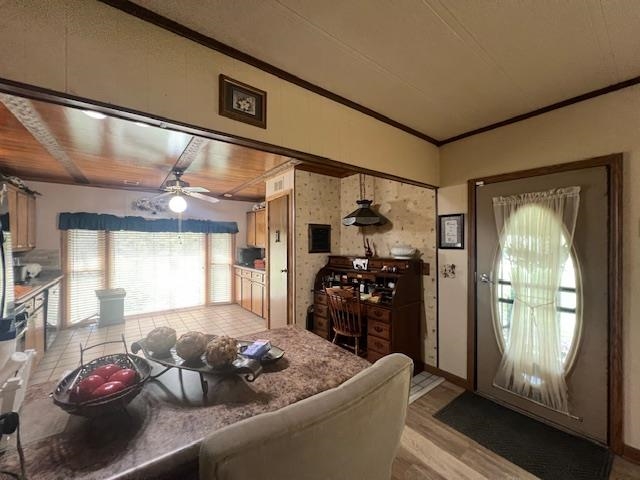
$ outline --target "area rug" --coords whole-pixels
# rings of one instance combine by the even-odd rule
[[[444,378],[436,376],[425,371],[424,371],[412,377],[409,403],[412,403],[427,393],[435,388],[443,382],[444,382]]]
[[[608,478],[613,458],[608,449],[584,439],[563,432],[470,392],[465,392],[434,415],[435,418],[467,436],[486,448],[544,480],[604,480]]]

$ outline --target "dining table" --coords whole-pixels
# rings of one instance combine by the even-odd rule
[[[176,472],[196,466],[201,442],[213,432],[229,425],[266,412],[272,412],[319,393],[338,386],[369,366],[369,362],[302,328],[291,326],[249,334],[243,340],[265,339],[285,351],[284,357],[271,364],[264,365],[262,373],[251,383],[240,375],[207,375],[208,392],[204,395],[198,373],[173,369],[156,379],[147,382],[141,392],[124,410],[95,418],[86,418],[68,414],[53,403],[50,394],[58,383],[54,381],[29,386],[20,412],[21,436],[28,479],[47,480],[77,479],[84,480],[134,480],[161,478],[188,478]],[[19,462],[13,434],[5,449],[0,454],[0,470],[19,471]],[[150,360],[154,373],[164,368]]]

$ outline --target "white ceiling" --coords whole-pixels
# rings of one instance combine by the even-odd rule
[[[220,41],[437,139],[444,139],[612,84],[640,75],[640,0],[268,0],[133,0],[138,4],[201,33]]]

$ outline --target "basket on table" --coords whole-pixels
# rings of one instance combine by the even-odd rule
[[[71,414],[87,417],[93,417],[117,411],[121,411],[139,394],[151,373],[151,366],[145,359],[129,353],[127,349],[124,334],[121,341],[112,341],[100,343],[86,348],[80,347],[81,357],[80,366],[65,376],[58,384],[52,395],[54,403],[67,412]],[[93,372],[97,368],[112,363],[124,368],[130,368],[137,372],[137,382],[113,394],[80,402],[73,402],[70,397],[73,387]],[[123,342],[125,353],[119,353],[106,355],[84,363],[84,352],[97,346]]]

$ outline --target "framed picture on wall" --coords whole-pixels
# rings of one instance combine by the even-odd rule
[[[323,224],[308,224],[308,234],[309,244],[308,253],[331,253],[331,225]]]
[[[464,249],[464,214],[451,214],[447,215],[438,215],[438,248],[443,249]]]
[[[219,114],[226,117],[262,128],[266,129],[266,108],[267,92],[256,88],[235,80],[220,73],[219,82]]]

